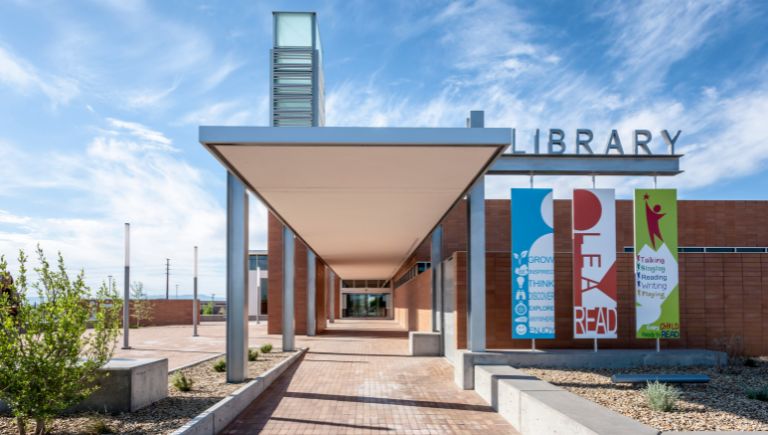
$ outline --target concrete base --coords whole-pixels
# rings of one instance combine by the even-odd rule
[[[100,388],[89,397],[79,404],[71,408],[67,412],[93,411],[98,412],[114,413],[133,412],[156,402],[168,396],[168,359],[134,359],[114,358],[99,370],[107,374],[98,381]],[[6,404],[0,401],[0,413],[6,413],[11,412]]]
[[[476,366],[475,371],[475,386],[476,391],[522,434],[558,434],[563,433],[583,435],[635,435],[658,435],[657,430],[573,394],[512,367],[511,366]]]
[[[606,349],[601,351],[566,349],[562,350],[544,350],[538,351],[518,350],[479,352],[459,351],[454,366],[454,376],[456,384],[464,389],[474,389],[474,366],[479,365],[505,365],[517,367],[597,368],[613,368],[618,369],[642,367],[663,367],[700,366],[713,367],[727,363],[727,355],[723,352],[698,349],[679,349],[656,352],[652,350],[622,350]]]
[[[437,332],[429,332],[409,331],[409,345],[410,355],[415,356],[441,356],[440,347],[441,334]]]
[[[114,413],[133,412],[150,405],[168,396],[168,362],[167,358],[159,359],[134,359],[112,358],[101,370],[108,374],[99,381],[100,388],[88,398],[73,408],[72,412],[83,411],[90,411]]]

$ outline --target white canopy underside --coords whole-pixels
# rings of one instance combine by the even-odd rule
[[[215,154],[239,175],[248,186],[328,264],[342,279],[389,279],[479,175],[502,149],[504,145],[408,145],[258,144],[209,144]]]

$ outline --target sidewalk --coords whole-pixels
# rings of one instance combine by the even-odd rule
[[[474,392],[461,390],[452,381],[452,367],[445,359],[436,357],[412,357],[407,355],[407,332],[397,329],[394,322],[387,321],[337,320],[328,333],[315,337],[297,336],[297,346],[310,346],[310,350],[301,362],[288,371],[226,429],[225,434],[336,434],[395,433],[441,434],[451,433],[514,434],[515,430]]]

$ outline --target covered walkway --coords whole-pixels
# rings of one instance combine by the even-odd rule
[[[288,371],[251,405],[224,433],[228,434],[273,433],[319,434],[404,433],[433,434],[457,433],[514,434],[515,430],[474,392],[459,389],[452,380],[452,367],[445,359],[438,357],[412,357],[407,355],[408,347],[407,332],[399,328],[393,320],[338,320],[326,333],[313,337],[297,337],[298,347],[310,346],[310,350],[301,362]]]

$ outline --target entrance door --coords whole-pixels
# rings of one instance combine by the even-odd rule
[[[346,293],[346,304],[345,317],[387,317],[386,306],[386,300],[387,294],[372,294]]]

